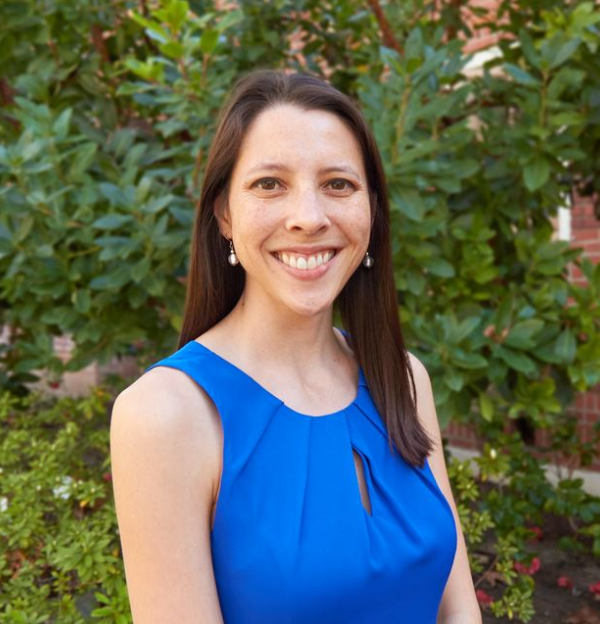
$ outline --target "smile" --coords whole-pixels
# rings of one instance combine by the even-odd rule
[[[272,254],[281,262],[287,266],[292,268],[306,271],[315,269],[330,262],[330,260],[335,256],[336,250],[328,250],[328,251],[315,254],[308,256],[299,254],[282,252],[283,253],[275,252]]]

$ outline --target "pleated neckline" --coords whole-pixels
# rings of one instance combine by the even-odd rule
[[[253,384],[261,392],[273,400],[278,401],[285,410],[290,414],[299,418],[308,418],[317,421],[335,418],[344,416],[346,412],[355,406],[358,402],[361,392],[361,387],[366,387],[367,383],[361,366],[359,364],[359,377],[354,399],[347,405],[341,409],[333,412],[321,415],[311,415],[300,412],[290,407],[281,399],[272,393],[250,375],[246,372],[228,360],[209,348],[195,340],[192,340],[184,346],[197,349],[221,362]],[[347,341],[344,331],[340,330],[344,336]]]

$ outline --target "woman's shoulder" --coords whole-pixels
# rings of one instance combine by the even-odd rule
[[[179,369],[159,366],[144,373],[131,384],[119,393],[113,405],[111,419],[111,440],[118,434],[136,436],[150,446],[164,442],[173,443],[175,449],[179,441],[187,445],[193,441],[193,446],[207,457],[216,457],[222,438],[220,419],[215,406],[207,393],[187,375]]]
[[[428,376],[428,373],[423,363],[412,353],[407,350],[406,352],[408,356],[409,360],[413,373],[413,374],[421,376]]]
[[[113,406],[110,428],[110,452],[113,490],[132,609],[138,619],[149,621],[170,621],[168,616],[157,616],[156,608],[162,613],[173,609],[186,621],[192,621],[194,612],[215,612],[214,621],[219,621],[218,601],[212,571],[209,541],[211,510],[216,499],[220,473],[220,438],[218,428],[213,426],[210,404],[199,388],[194,388],[190,379],[179,370],[158,367],[145,373],[119,394]],[[185,587],[177,580],[179,576],[185,577]],[[151,595],[160,597],[156,600],[148,600]]]
[[[146,411],[150,414],[157,412],[164,414],[164,418],[170,417],[174,418],[183,412],[187,412],[191,402],[201,401],[203,392],[199,392],[193,381],[185,373],[178,369],[166,366],[157,366],[146,371],[128,386],[121,391],[117,397],[115,404],[126,408]]]

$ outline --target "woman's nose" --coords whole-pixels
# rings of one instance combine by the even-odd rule
[[[321,196],[318,191],[311,190],[307,190],[297,194],[295,197],[290,197],[290,203],[286,223],[288,229],[300,228],[309,232],[317,231],[325,225],[329,225],[329,219],[327,215],[327,203],[325,198]]]

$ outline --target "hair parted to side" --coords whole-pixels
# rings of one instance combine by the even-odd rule
[[[363,116],[350,98],[320,78],[302,73],[286,73],[276,70],[256,70],[237,81],[221,111],[208,158],[194,224],[184,317],[179,340],[179,348],[214,326],[232,310],[242,294],[246,282],[242,265],[232,266],[228,263],[229,243],[220,231],[216,215],[226,205],[232,173],[245,135],[258,115],[266,109],[285,104],[297,106],[305,110],[321,110],[338,116],[352,131],[361,148],[369,191],[372,227],[368,249],[376,261],[370,269],[359,266],[342,290],[336,300],[344,327],[348,330],[352,347],[365,376],[372,398],[388,430],[388,440],[392,453],[394,445],[408,463],[422,468],[434,445],[417,416],[416,392],[412,369],[401,331],[390,244],[388,192],[379,150]]]

